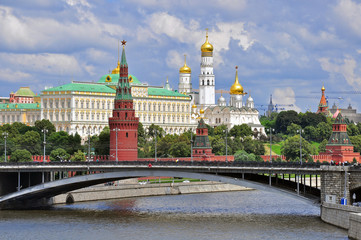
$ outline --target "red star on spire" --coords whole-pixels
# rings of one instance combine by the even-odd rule
[[[124,47],[126,45],[126,41],[124,40],[121,41],[121,42]]]
[[[238,67],[238,66],[236,66],[235,68],[237,71]]]

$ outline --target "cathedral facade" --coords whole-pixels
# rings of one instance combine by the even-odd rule
[[[179,83],[178,88],[179,92],[187,94],[192,97],[192,120],[195,121],[200,118],[204,118],[205,123],[206,123],[213,127],[225,124],[229,130],[236,125],[246,124],[250,126],[253,131],[256,131],[261,134],[265,134],[264,128],[261,124],[258,117],[259,113],[255,106],[254,101],[250,94],[245,103],[242,98],[248,93],[244,92],[243,88],[238,79],[238,69],[236,66],[236,73],[234,82],[230,89],[230,100],[228,105],[222,93],[216,104],[215,99],[216,90],[215,85],[215,76],[213,66],[213,47],[208,38],[208,33],[207,31],[205,43],[201,47],[201,54],[200,73],[198,78],[199,82],[199,91],[197,92],[192,89],[191,74],[191,68],[187,66],[186,61],[179,71]]]

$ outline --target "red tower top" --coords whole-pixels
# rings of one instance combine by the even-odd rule
[[[325,95],[325,89],[324,84],[321,89],[322,93],[321,99],[320,100],[320,104],[319,102],[317,113],[322,113],[326,114],[328,109],[328,105]]]
[[[139,118],[135,117],[135,111],[133,108],[133,102],[130,84],[128,78],[128,65],[126,59],[124,47],[125,47],[126,41],[122,40],[123,47],[119,72],[119,79],[116,91],[116,96],[114,102],[113,116],[109,118],[110,138],[110,160],[116,161],[129,160],[137,160],[138,156],[137,143],[137,135],[139,120]]]

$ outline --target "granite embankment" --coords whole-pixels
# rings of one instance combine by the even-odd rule
[[[138,180],[128,181],[121,181],[111,186],[99,185],[85,188],[59,195],[53,198],[53,204],[59,204],[89,201],[107,200],[125,198],[134,197],[157,196],[167,195],[188,194],[198,193],[221,192],[251,190],[251,189],[239,186],[218,182],[202,181],[204,182],[191,182],[169,183],[138,184]]]

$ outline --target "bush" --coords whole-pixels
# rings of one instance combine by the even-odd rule
[[[22,149],[24,150],[16,150],[11,154],[10,158],[10,162],[32,162],[32,155],[28,150]]]

